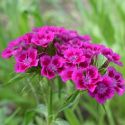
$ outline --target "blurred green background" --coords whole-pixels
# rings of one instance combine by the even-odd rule
[[[120,54],[121,54],[123,63],[125,64],[125,0],[61,0],[0,0],[0,52],[6,47],[8,42],[25,33],[30,31],[34,27],[46,25],[52,25],[63,26],[67,28],[76,30],[82,34],[89,34],[92,38],[93,43],[100,43],[104,44]],[[44,102],[41,95],[42,91],[42,87],[38,87],[42,84],[38,84],[39,80],[35,80],[39,78],[33,78],[29,83],[26,75],[16,75],[14,72],[14,63],[13,59],[9,60],[4,60],[0,57],[0,125],[45,125],[43,116],[46,114],[46,109],[45,105],[39,103],[39,101]],[[75,108],[71,108],[66,110],[60,115],[60,120],[56,121],[55,125],[117,125],[125,125],[125,94],[121,97],[115,96],[111,101],[107,102],[105,107],[106,111],[91,98],[85,93],[81,99],[80,97],[80,103]],[[125,78],[125,67],[120,68],[115,65],[118,70],[122,72]],[[59,81],[56,81],[58,85]]]

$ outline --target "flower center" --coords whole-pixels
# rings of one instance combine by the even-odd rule
[[[73,62],[73,61],[77,60],[77,56],[72,56],[70,60]]]
[[[115,79],[114,79],[112,83],[115,88],[117,85],[117,83]]]
[[[91,77],[85,76],[84,83],[86,84],[90,84],[91,79],[89,78]]]
[[[29,57],[25,58],[23,62],[26,66],[30,65],[31,61],[31,59],[32,58]]]
[[[101,94],[105,93],[107,89],[105,85],[104,84],[100,84],[97,88],[97,91]]]
[[[56,66],[52,64],[51,64],[47,67],[54,72],[58,71],[57,70]]]

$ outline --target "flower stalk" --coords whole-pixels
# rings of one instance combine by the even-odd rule
[[[47,125],[51,125],[53,120],[53,94],[52,85],[51,84],[53,83],[49,83],[49,89],[48,102],[48,112]]]

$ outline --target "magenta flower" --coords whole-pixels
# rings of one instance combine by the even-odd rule
[[[13,55],[13,51],[9,48],[6,48],[2,53],[1,57],[2,56],[4,58],[9,58]]]
[[[71,47],[71,46],[75,48],[79,48],[82,47],[83,42],[81,40],[79,37],[76,37],[70,40],[69,41],[69,45],[68,43],[69,47]]]
[[[63,71],[62,71],[60,75],[62,80],[65,82],[69,81],[67,80],[72,80],[72,75],[75,69],[74,67],[65,67]]]
[[[21,36],[8,44],[8,47],[13,49],[13,50],[21,48],[23,49],[24,47],[25,49],[32,46],[31,42],[32,36],[34,34],[30,33],[28,33],[24,34],[23,36]]]
[[[90,53],[91,55],[91,57],[97,56],[97,55],[101,54],[101,51],[103,47],[102,45],[89,43],[90,42],[84,42],[82,46],[83,46],[83,49],[85,53]]]
[[[32,48],[27,49],[29,50],[24,50],[20,52],[15,56],[16,62],[15,68],[16,72],[24,72],[29,68],[35,66],[39,65],[38,64],[37,54],[37,50]]]
[[[103,79],[97,82],[97,86],[95,90],[93,91],[95,92],[89,92],[90,95],[94,98],[100,103],[102,104],[106,102],[105,101],[108,99],[111,99],[114,95],[115,92],[114,87],[113,89],[111,82],[112,84],[112,79],[110,77],[106,76],[105,76],[102,78]]]
[[[57,73],[60,73],[63,66],[64,61],[63,63],[64,60],[60,57],[56,55],[52,57],[51,57],[47,55],[43,55],[40,59],[40,62],[42,67],[41,71],[41,75],[45,76],[49,79],[51,79],[55,77]]]
[[[7,48],[2,52],[2,57],[5,58],[10,58],[10,57],[15,55],[18,51],[22,49],[22,48],[20,45],[19,47],[20,39],[19,37],[18,39],[14,40],[9,43]]]
[[[120,63],[120,61],[121,58],[119,54],[113,52],[112,49],[104,47],[103,47],[101,51],[102,54],[111,62],[113,62],[118,65],[121,66],[123,65],[121,61]]]
[[[91,42],[92,38],[88,35],[84,35],[82,36],[81,36],[83,41],[86,42]]]
[[[97,85],[96,83],[100,80],[100,75],[97,68],[93,66],[88,67],[86,70],[82,70],[80,69],[73,72],[72,78],[75,84],[77,89],[80,90],[88,90],[92,92],[94,91]]]
[[[123,95],[125,91],[125,81],[121,73],[117,72],[114,67],[109,67],[110,62],[114,63],[120,66],[122,66],[121,58],[119,54],[115,53],[112,49],[106,47],[106,46],[98,44],[93,44],[89,35],[80,35],[77,31],[65,29],[64,27],[50,26],[42,26],[44,27],[35,28],[30,32],[25,34],[10,42],[5,50],[1,54],[3,58],[9,58],[12,56],[14,57],[16,62],[15,67],[15,72],[25,72],[29,69],[33,69],[36,73],[40,73],[39,69],[41,68],[41,75],[48,78],[49,80],[54,78],[58,76],[65,82],[71,80],[74,84],[77,90],[86,90],[94,98],[100,103],[103,104],[107,99],[111,99],[114,95],[115,91],[119,95]],[[104,63],[99,64],[101,58],[99,56],[107,58]],[[35,70],[31,67],[36,67]]]
[[[56,48],[58,55],[64,55],[62,54],[66,51],[65,50],[69,49],[68,48],[67,44],[60,45],[60,43],[56,42],[55,41],[54,45]]]
[[[42,30],[38,31],[40,32],[34,33],[34,34],[31,41],[33,41],[31,42],[38,46],[45,47],[46,48],[50,42],[51,43],[54,39],[54,33],[50,31]]]
[[[29,33],[25,34],[22,38],[22,42],[23,40],[26,45],[30,45],[31,43],[32,38],[33,34],[34,33]]]
[[[78,35],[76,31],[68,30],[67,30],[63,28],[59,28],[57,34],[56,33],[57,38],[58,38],[64,43],[68,43],[66,42],[77,36]]]
[[[111,67],[109,67],[108,70],[107,74],[112,80],[112,85],[115,89],[116,91],[119,95],[123,95],[125,91],[125,82],[123,78],[122,74],[116,71],[115,68]]]
[[[65,58],[67,63],[79,64],[80,62],[84,62],[85,60],[85,56],[83,55],[83,51],[80,49],[74,48],[70,48],[64,51],[64,58]]]
[[[84,88],[83,84],[82,83],[84,82],[79,82],[80,81],[84,80],[83,79],[83,74],[84,76],[83,71],[82,69],[73,69],[72,78],[73,82],[76,84],[76,88],[80,89]],[[77,83],[77,81],[79,83],[78,85]]]
[[[12,56],[15,56],[16,54],[24,49],[26,49],[31,46],[33,45],[30,45],[32,36],[32,33],[28,33],[26,34],[25,34],[22,36],[14,40],[9,43],[7,48],[2,52],[2,57],[4,58],[8,58]]]
[[[85,69],[90,66],[91,60],[86,58],[87,59],[83,62],[79,63],[78,67],[82,69]]]

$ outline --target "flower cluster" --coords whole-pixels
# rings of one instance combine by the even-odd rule
[[[14,40],[9,43],[7,48],[2,52],[2,58],[9,58],[12,56],[14,57],[16,62],[15,65],[15,71],[18,73],[26,72],[30,69],[34,68],[39,69],[42,76],[44,76],[50,80],[58,76],[65,82],[68,80],[72,80],[77,90],[86,90],[90,96],[96,99],[99,103],[103,104],[106,100],[111,99],[116,92],[119,95],[123,95],[125,91],[125,81],[120,73],[114,68],[109,65],[110,63],[114,63],[122,67],[122,62],[120,62],[120,56],[111,49],[99,44],[92,44],[90,35],[79,35],[76,31],[68,30],[62,27],[50,26],[43,26],[45,27],[36,28],[31,32],[24,35]],[[100,56],[104,59],[100,61]]]

